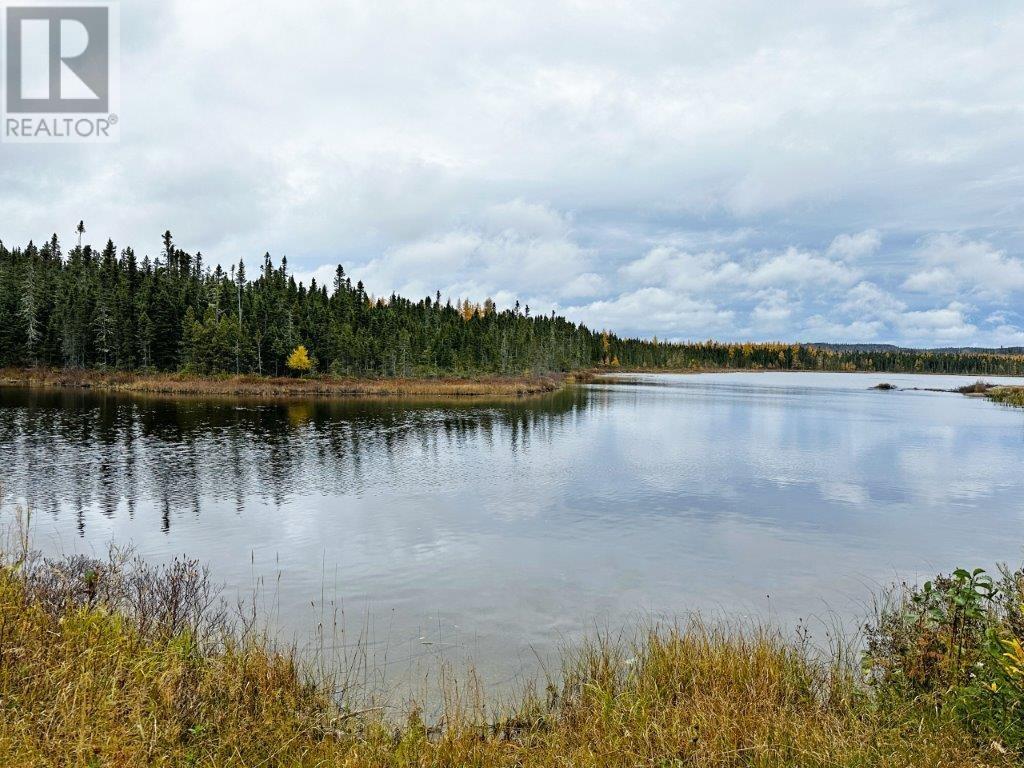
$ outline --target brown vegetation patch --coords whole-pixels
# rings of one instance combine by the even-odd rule
[[[519,397],[555,392],[567,383],[565,375],[553,374],[544,376],[441,378],[348,378],[325,376],[296,378],[249,375],[201,376],[178,373],[149,373],[107,372],[95,370],[38,368],[34,369],[0,369],[0,385],[89,389],[145,393],[261,397],[349,397],[354,396]]]

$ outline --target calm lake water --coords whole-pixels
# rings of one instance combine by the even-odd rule
[[[897,578],[915,578],[941,569],[1021,561],[1024,512],[1024,412],[959,395],[921,391],[871,392],[880,380],[906,387],[950,388],[974,381],[973,377],[795,373],[631,376],[627,384],[598,384],[538,400],[507,404],[376,401],[292,401],[269,404],[0,389],[0,478],[6,494],[5,522],[15,500],[32,504],[36,545],[48,551],[104,553],[109,543],[132,544],[145,559],[162,562],[182,553],[207,562],[232,598],[258,592],[268,622],[287,639],[307,644],[324,617],[339,656],[361,642],[389,682],[415,676],[438,659],[475,663],[488,683],[499,686],[535,671],[562,644],[597,630],[698,611],[779,622],[857,620],[865,615],[872,590]]]

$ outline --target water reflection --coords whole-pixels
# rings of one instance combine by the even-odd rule
[[[7,495],[29,499],[38,515],[37,540],[50,550],[102,551],[108,541],[133,542],[145,557],[159,561],[183,552],[211,563],[217,577],[242,594],[259,584],[273,584],[276,625],[299,637],[338,605],[373,626],[374,660],[393,677],[414,679],[414,662],[435,653],[455,662],[472,657],[490,681],[506,681],[594,626],[618,627],[642,616],[678,616],[695,609],[788,622],[812,613],[859,617],[873,587],[900,576],[1021,558],[1024,439],[1024,412],[961,396],[922,391],[871,392],[878,378],[830,374],[728,374],[724,375],[635,377],[631,386],[597,385],[538,400],[504,403],[365,401],[284,401],[271,404],[0,390],[0,465]],[[886,376],[898,386],[953,387],[970,378]]]
[[[567,418],[587,406],[586,390],[575,390],[529,401],[459,404],[448,401],[349,400],[246,402],[15,389],[0,390],[0,452],[7,491],[27,500],[34,509],[56,515],[70,507],[75,513],[80,536],[86,533],[82,512],[90,507],[111,518],[122,508],[133,518],[141,500],[158,508],[161,531],[169,532],[174,514],[200,515],[205,502],[232,500],[240,513],[252,498],[283,507],[293,496],[360,494],[383,483],[437,483],[436,465],[476,444],[489,451],[499,449],[514,454],[528,450],[534,442],[552,440]]]

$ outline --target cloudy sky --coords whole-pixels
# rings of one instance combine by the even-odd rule
[[[670,2],[666,0],[437,0],[312,0],[267,4],[227,0],[128,0],[121,7],[121,142],[114,145],[0,145],[0,237],[10,245],[57,232],[68,242],[80,218],[94,243],[108,238],[155,255],[162,230],[170,228],[181,246],[220,262],[284,255],[305,278],[327,276],[339,261],[373,293],[433,294],[523,303],[620,332],[671,339],[718,338],[894,342],[923,345],[1024,345],[1024,6],[1009,2]]]

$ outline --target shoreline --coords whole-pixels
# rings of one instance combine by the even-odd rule
[[[910,372],[844,371],[827,371],[800,369],[715,368],[676,370],[588,368],[568,373],[512,376],[484,375],[475,376],[403,377],[398,378],[317,376],[306,378],[260,376],[251,374],[212,376],[178,373],[144,373],[79,369],[26,368],[1,368],[0,388],[44,389],[54,391],[88,391],[146,395],[239,398],[258,400],[428,398],[474,401],[485,400],[516,400],[553,394],[576,385],[591,384],[632,384],[621,377],[650,374],[693,375],[725,373],[851,373],[881,377],[888,375],[958,376],[983,380],[1015,379],[1020,377]],[[997,384],[985,391],[961,393],[1012,405],[1024,405],[1024,384]]]
[[[480,768],[633,765],[729,767],[740,766],[874,765],[940,768],[1011,768],[1024,754],[1024,736],[1014,714],[1024,697],[1017,665],[1024,572],[1005,568],[992,575],[962,569],[919,588],[905,584],[888,588],[866,626],[862,647],[843,635],[833,638],[830,652],[815,649],[798,630],[795,636],[769,623],[707,623],[698,616],[596,635],[565,648],[561,671],[522,682],[521,695],[492,700],[473,671],[442,669],[423,682],[441,697],[429,711],[422,698],[399,700],[365,687],[348,671],[303,659],[296,644],[282,644],[253,624],[235,619],[203,563],[183,557],[162,566],[112,552],[105,561],[80,556],[45,560],[31,550],[26,530],[13,551],[0,551],[0,652],[10,672],[0,676],[0,695],[8,705],[0,724],[0,751],[14,765],[346,765],[355,768],[391,765],[474,765]],[[975,617],[964,623],[952,607],[967,599]],[[959,633],[948,647],[943,642],[952,630]]]
[[[177,373],[143,373],[41,368],[37,369],[0,368],[0,387],[61,390],[76,390],[163,395],[200,395],[274,399],[295,397],[316,398],[355,398],[412,397],[475,398],[495,397],[515,399],[554,393],[574,382],[572,375],[554,374],[531,376],[497,376],[418,378],[369,378],[328,376],[308,378],[273,377],[254,375],[205,376]]]

